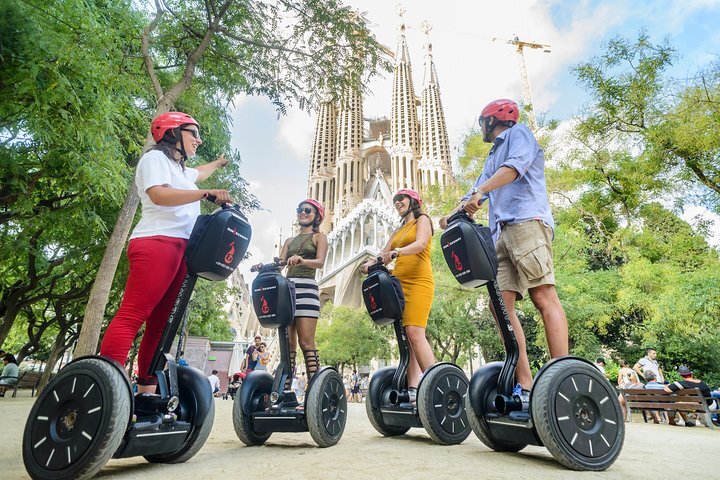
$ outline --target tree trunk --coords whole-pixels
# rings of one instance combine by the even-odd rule
[[[130,185],[125,201],[108,242],[97,276],[91,291],[77,344],[74,353],[75,357],[96,354],[105,311],[117,266],[130,230],[139,201],[134,180]]]
[[[2,322],[0,324],[0,345],[2,345],[6,339],[12,327],[17,316],[18,310],[12,306],[8,306],[2,318]]]
[[[65,337],[68,329],[61,329],[58,333],[47,361],[47,365],[41,376],[38,387],[38,394],[45,386],[49,381],[55,366],[58,362],[65,350]]]

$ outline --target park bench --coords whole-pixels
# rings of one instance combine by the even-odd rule
[[[43,372],[27,371],[21,371],[18,379],[18,383],[15,385],[6,385],[7,389],[5,395],[7,397],[10,390],[13,390],[12,397],[16,397],[18,387],[19,388],[31,388],[31,397],[33,397],[38,386],[42,373]]]
[[[711,419],[711,414],[706,401],[699,389],[686,389],[676,392],[669,393],[659,389],[630,388],[621,390],[624,397],[628,409],[665,411],[670,413],[678,411],[703,415],[707,426],[714,429]],[[647,418],[644,414],[643,418],[647,423]]]

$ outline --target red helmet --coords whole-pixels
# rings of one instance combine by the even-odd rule
[[[322,222],[324,218],[325,214],[325,210],[321,203],[313,199],[308,198],[302,201],[298,205],[298,207],[304,203],[312,205],[316,209],[318,217],[317,222],[318,224]]]
[[[396,196],[401,195],[405,195],[417,201],[420,207],[422,207],[423,203],[423,202],[419,194],[419,193],[414,190],[410,189],[398,189],[393,195],[393,200]]]
[[[481,118],[494,117],[500,121],[512,121],[517,123],[519,118],[519,110],[518,106],[514,101],[507,99],[498,99],[488,104],[482,111]]]
[[[156,143],[160,141],[168,130],[179,127],[182,125],[191,124],[199,126],[198,122],[190,116],[181,112],[168,112],[155,117],[151,124],[151,131],[153,138]]]

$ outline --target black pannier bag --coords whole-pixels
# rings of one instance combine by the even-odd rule
[[[233,207],[220,209],[209,215],[202,215],[198,217],[188,242],[185,255],[189,272],[208,280],[216,281],[228,278],[236,268],[244,256],[249,246],[252,230],[245,216]]]
[[[294,283],[285,278],[277,271],[261,272],[252,283],[251,292],[254,310],[261,325],[265,328],[273,328],[288,327],[293,323],[295,314],[295,288]]]
[[[458,282],[464,286],[474,288],[485,284],[495,279],[497,274],[497,257],[491,233],[488,227],[477,224],[463,212],[454,215],[450,220],[448,227],[441,236],[441,244],[444,257],[451,271]]]
[[[374,266],[370,267],[368,277],[362,282],[362,293],[365,305],[368,312],[374,322],[379,325],[386,325],[402,319],[405,303],[404,295],[399,280],[395,277],[389,274],[388,269],[379,264]]]

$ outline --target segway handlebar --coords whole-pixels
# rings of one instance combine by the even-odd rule
[[[225,203],[218,206],[222,209],[233,209],[237,213],[245,220],[247,221],[247,216],[242,212],[237,204],[229,203]],[[215,204],[217,197],[211,194],[206,194],[204,199],[211,203]]]
[[[275,270],[278,270],[287,265],[286,261],[281,259],[278,257],[274,257],[273,262],[268,263],[264,264],[260,263],[252,266],[250,272],[263,272]]]
[[[367,273],[369,274],[374,271],[381,269],[385,270],[386,272],[388,271],[383,260],[382,256],[379,255],[375,257],[375,259],[376,263],[368,267],[368,271]],[[396,252],[392,252],[391,257],[393,259],[397,258],[397,254]]]

